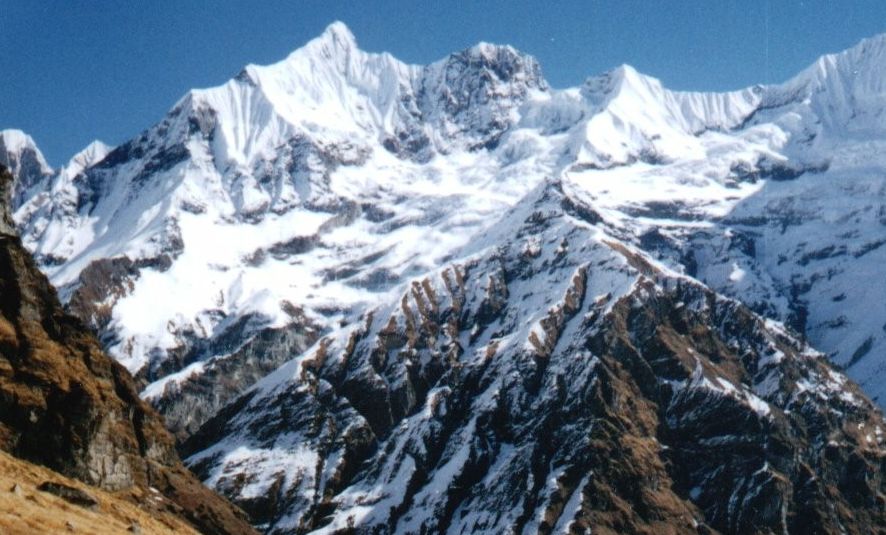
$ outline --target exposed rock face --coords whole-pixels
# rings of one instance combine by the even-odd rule
[[[155,401],[158,411],[162,412],[168,429],[183,440],[196,431],[222,407],[235,399],[257,381],[312,345],[320,337],[320,331],[303,316],[301,320],[281,329],[268,329],[259,333],[228,356],[213,359],[201,367],[200,372],[190,376],[186,370],[164,383],[157,385],[145,392],[148,401]]]
[[[257,523],[272,533],[433,533],[445,531],[461,533],[718,533],[861,533],[886,522],[883,417],[855,386],[829,367],[826,360],[775,324],[652,261],[647,255],[608,236],[592,208],[566,196],[556,181],[521,203],[472,254],[426,278],[416,280],[400,299],[367,313],[362,323],[320,340],[312,349],[258,383],[257,387],[224,409],[185,444],[189,464],[213,486],[243,506]]]
[[[252,533],[251,529],[238,511],[200,484],[181,464],[175,451],[173,439],[164,428],[161,420],[139,397],[131,377],[122,367],[103,353],[95,340],[76,319],[63,312],[53,289],[9,227],[8,198],[12,176],[0,166],[0,221],[4,222],[0,234],[0,448],[19,457],[107,490],[155,487],[167,497],[178,513],[206,533]]]
[[[31,137],[18,130],[1,130],[0,135],[0,165],[5,166],[16,180],[10,193],[13,206],[18,206],[27,198],[33,188],[42,186],[53,175],[53,171],[49,166]]]
[[[511,47],[481,43],[425,68],[420,82],[419,103],[423,119],[431,124],[434,132],[441,132],[452,141],[467,140],[469,149],[492,148],[498,145],[499,139],[513,124],[513,114],[530,95],[530,91],[546,91],[548,87],[537,61]]]

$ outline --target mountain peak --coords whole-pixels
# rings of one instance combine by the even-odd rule
[[[635,89],[655,87],[658,91],[664,89],[659,79],[641,73],[629,64],[622,64],[599,75],[587,78],[583,86],[584,91],[588,97],[594,94],[599,96],[603,96],[633,88]]]
[[[643,75],[635,68],[631,64],[624,63],[608,71],[617,76],[623,78],[634,76],[641,76],[646,77]]]
[[[883,126],[880,118],[886,107],[886,77],[882,68],[886,61],[886,34],[864,39],[854,46],[843,51],[822,56],[796,76],[784,83],[770,88],[770,107],[791,102],[807,104],[825,126],[842,132],[855,131],[882,132]]]
[[[465,50],[464,53],[470,56],[480,57],[489,60],[494,60],[501,55],[511,56],[516,57],[525,55],[510,45],[501,45],[484,41],[482,41]]]
[[[353,45],[356,45],[356,38],[348,26],[343,21],[334,21],[328,25],[321,35],[319,39],[330,40],[336,42]]]
[[[474,76],[477,69],[485,70],[492,73],[500,83],[513,83],[530,88],[545,90],[549,87],[542,74],[541,67],[535,57],[520,51],[509,45],[500,45],[487,42],[482,42],[456,53],[451,54],[436,65],[443,65],[446,70],[454,69],[462,76]]]
[[[587,78],[581,88],[582,95],[592,105],[600,109],[607,107],[616,99],[628,99],[632,101],[640,100],[645,103],[640,108],[655,107],[661,106],[662,96],[666,90],[658,79],[642,74],[629,64],[622,64],[599,75]],[[631,106],[638,104],[634,102]]]
[[[313,52],[319,52],[324,57],[330,58],[342,53],[346,54],[358,49],[356,38],[347,25],[340,21],[335,21],[326,27],[322,34],[307,43],[304,48]],[[299,48],[294,54],[303,49]]]
[[[4,162],[13,155],[21,156],[25,151],[32,151],[38,163],[47,171],[51,171],[50,167],[31,136],[19,129],[6,129],[0,131],[0,162]],[[12,170],[13,175],[16,176],[17,172],[16,166],[11,162],[7,164]]]
[[[19,206],[28,194],[28,191],[38,185],[43,183],[45,179],[53,174],[53,170],[48,164],[31,136],[18,129],[9,129],[0,131],[0,164],[8,168],[14,180],[12,199],[12,206]]]
[[[35,147],[36,145],[32,138],[27,134],[21,130],[17,129],[5,129],[0,131],[0,139],[6,148],[7,151],[19,150],[28,147]]]
[[[537,64],[537,60],[532,56],[517,49],[510,45],[497,44],[484,41],[480,42],[461,51],[453,53],[448,57],[455,57],[470,58],[484,63],[495,62],[499,62],[503,60],[520,60]]]
[[[811,65],[784,85],[790,86],[811,84],[815,86],[831,85],[842,77],[850,76],[858,83],[867,84],[873,79],[878,80],[880,88],[886,78],[879,67],[886,58],[886,34],[881,34],[864,39],[854,46],[842,51],[821,56]]]
[[[86,167],[97,163],[107,155],[114,147],[110,146],[99,140],[94,140],[72,157],[67,166],[77,164]]]

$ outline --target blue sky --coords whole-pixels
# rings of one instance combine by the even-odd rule
[[[21,128],[33,136],[53,166],[59,165],[94,138],[117,145],[159,120],[188,88],[218,85],[237,73],[245,63],[273,63],[321,32],[332,20],[342,20],[350,27],[365,51],[388,51],[406,62],[426,64],[482,40],[510,44],[539,58],[548,81],[556,88],[579,84],[584,78],[626,62],[675,89],[722,90],[785,80],[823,54],[845,49],[865,37],[886,31],[885,1],[765,0],[671,1],[504,1],[462,2],[195,0],[116,1],[0,0],[0,128]]]

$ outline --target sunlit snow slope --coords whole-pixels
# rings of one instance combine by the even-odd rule
[[[155,401],[174,426],[193,430],[216,408],[320,336],[355,321],[367,306],[399,294],[405,281],[446,264],[545,179],[560,179],[568,194],[594,207],[614,237],[649,251],[669,266],[788,324],[834,358],[875,397],[886,392],[886,286],[877,280],[886,255],[886,159],[884,155],[886,37],[867,40],[846,52],[824,57],[788,83],[725,93],[674,92],[626,65],[587,80],[580,88],[550,90],[536,61],[510,47],[483,43],[427,66],[406,65],[388,54],[364,53],[344,24],[334,23],[319,37],[274,66],[248,66],[224,86],[188,92],[161,122],[114,150],[95,144],[61,171],[52,174],[39,156],[19,188],[16,217],[26,242],[74,311],[99,331],[107,350],[143,380],[144,395]],[[191,384],[197,398],[213,393],[212,411],[198,417],[179,399]],[[23,136],[4,133],[6,152],[21,154]],[[234,374],[249,362],[250,373]]]

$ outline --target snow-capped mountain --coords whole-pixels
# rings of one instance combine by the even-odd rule
[[[880,265],[883,211],[880,155],[884,38],[870,39],[841,54],[826,56],[788,83],[727,93],[676,93],[625,65],[570,90],[549,90],[536,61],[507,46],[481,44],[428,66],[406,65],[387,54],[363,53],[344,24],[335,23],[321,36],[273,66],[249,66],[222,87],[188,92],[161,123],[109,153],[95,147],[92,164],[56,176],[43,195],[31,195],[16,213],[26,241],[75,310],[100,332],[108,350],[149,383],[151,396],[160,397],[171,373],[189,367],[176,381],[205,372],[207,360],[234,352],[255,332],[297,323],[307,334],[328,331],[407,278],[433,268],[546,177],[565,175],[595,200],[607,222],[621,222],[623,238],[654,249],[716,288],[794,326],[880,397],[877,372],[882,363],[886,302],[883,285],[863,289],[855,282]],[[261,368],[259,375],[281,363],[277,360]],[[844,298],[864,306],[843,307]]]
[[[407,66],[388,55],[362,53],[343,24],[333,24],[322,36],[270,67],[249,66],[225,86],[188,93],[161,123],[112,151],[80,174],[58,176],[51,189],[71,194],[33,197],[16,212],[24,238],[75,311],[98,331],[110,353],[150,383],[145,394],[157,399],[168,383],[207,373],[207,360],[236,352],[254,333],[295,324],[309,335],[333,328],[408,276],[429,270],[534,186],[553,164],[538,162],[559,156],[542,152],[518,158],[509,155],[524,144],[503,147],[503,156],[488,152],[517,119],[517,109],[524,100],[548,91],[535,61],[511,48],[482,44],[425,67]],[[257,375],[269,372],[289,356],[259,364]],[[502,157],[516,160],[503,166]]]
[[[653,518],[691,530],[702,523],[724,532],[882,523],[857,497],[882,494],[880,415],[843,376],[831,370],[810,346],[825,353],[877,400],[886,399],[886,287],[879,276],[886,259],[886,35],[823,58],[786,83],[723,93],[677,92],[625,65],[563,91],[549,88],[536,60],[507,46],[480,44],[426,66],[407,65],[386,54],[364,53],[343,23],[338,23],[274,66],[249,65],[223,86],[186,93],[161,122],[115,149],[94,143],[59,172],[51,172],[28,137],[6,134],[7,161],[19,161],[15,219],[27,244],[73,311],[99,333],[105,348],[141,380],[142,396],[153,402],[189,449],[193,466],[270,530],[345,529],[351,523],[404,532],[451,524],[471,533],[503,522],[521,533],[601,524],[617,529],[655,529]],[[654,475],[642,489],[603,485],[636,464]],[[737,443],[750,445],[726,473],[692,458],[733,454]],[[618,448],[594,440],[570,454],[599,425]],[[511,477],[501,493],[487,493],[484,478]],[[530,438],[537,432],[553,433],[549,450]],[[655,514],[612,513],[613,502]],[[839,478],[865,472],[863,489]],[[592,488],[609,496],[607,504],[591,503]],[[599,455],[614,456],[611,466],[593,465]],[[477,516],[483,509],[502,512],[497,518]]]
[[[637,165],[604,175],[594,171],[570,173],[569,178],[581,186],[581,192],[611,210],[609,217],[622,222],[637,244],[686,267],[687,271],[713,288],[741,300],[768,316],[782,319],[827,353],[878,400],[886,393],[886,381],[883,377],[886,351],[886,287],[877,276],[886,257],[886,168],[882,155],[886,144],[886,123],[881,119],[886,111],[886,36],[879,36],[840,54],[826,56],[784,85],[758,89],[759,101],[753,112],[730,135],[752,143],[764,143],[757,152],[744,155],[730,147],[725,153],[709,151],[704,159],[688,159],[651,166]],[[714,177],[733,192],[715,192],[704,184]],[[607,180],[621,183],[614,196]],[[712,133],[700,139],[720,137],[721,133]]]

